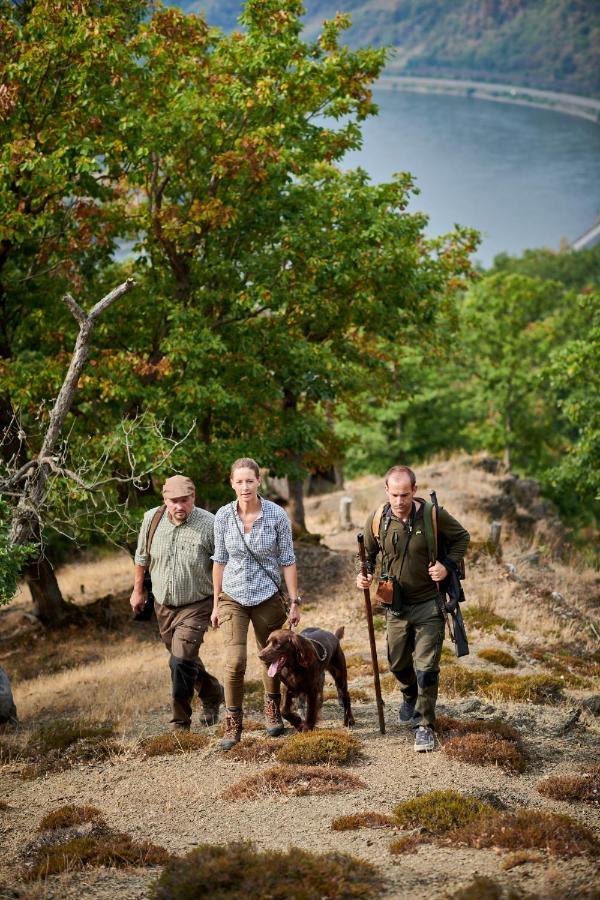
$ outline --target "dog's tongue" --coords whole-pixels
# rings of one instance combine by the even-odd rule
[[[268,671],[268,677],[274,677],[278,673],[283,666],[285,662],[285,656],[281,656],[269,666]]]

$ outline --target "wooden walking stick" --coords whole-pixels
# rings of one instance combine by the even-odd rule
[[[364,588],[365,609],[368,627],[371,657],[379,724],[381,734],[385,734],[385,723],[379,675],[377,653],[376,649],[374,627],[369,588]],[[361,564],[361,573],[365,578],[367,575],[366,556],[364,542],[364,537],[361,532],[357,537],[359,549],[359,556]]]

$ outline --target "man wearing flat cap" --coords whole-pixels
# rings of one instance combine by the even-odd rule
[[[217,679],[207,672],[199,656],[199,650],[210,621],[213,594],[211,557],[214,552],[213,515],[195,505],[195,486],[189,477],[175,475],[166,479],[163,488],[164,505],[150,510],[144,515],[135,556],[135,580],[130,602],[134,612],[141,612],[145,602],[143,582],[147,568],[150,574],[160,635],[170,653],[169,663],[172,683],[172,714],[170,722],[172,730],[190,729],[194,689],[202,702],[204,724],[211,725],[218,721],[219,708],[224,698],[223,688]]]

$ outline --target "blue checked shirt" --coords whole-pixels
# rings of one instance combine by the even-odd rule
[[[236,501],[220,508],[215,515],[214,534],[215,547],[213,561],[225,565],[222,590],[242,606],[255,606],[272,596],[281,583],[280,566],[289,566],[295,563],[290,522],[284,510],[275,503],[260,497],[262,510],[252,526],[250,534],[246,536],[249,548],[267,572],[261,568],[246,549],[243,524],[238,514]]]

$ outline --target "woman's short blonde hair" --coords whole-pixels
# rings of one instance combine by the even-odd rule
[[[230,472],[230,479],[233,478],[234,471],[240,468],[248,468],[252,470],[257,478],[260,479],[260,470],[258,465],[254,459],[250,458],[239,458],[233,462]]]

